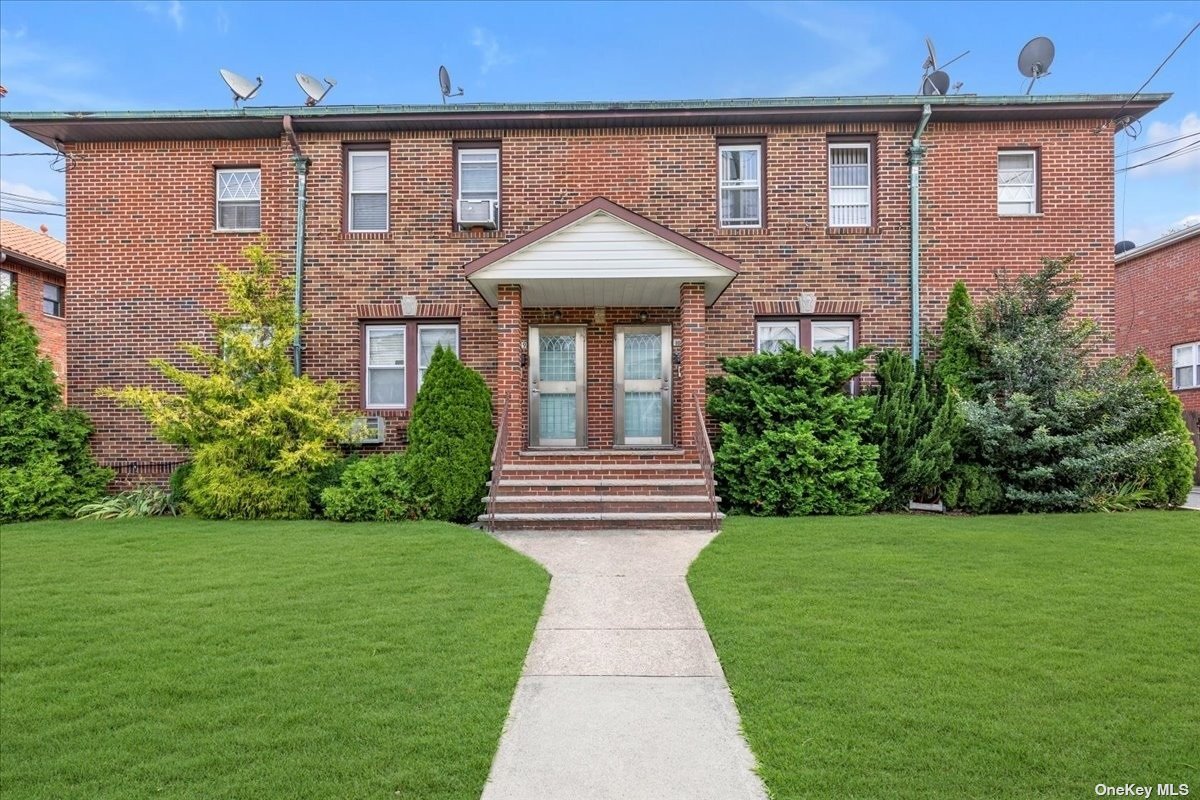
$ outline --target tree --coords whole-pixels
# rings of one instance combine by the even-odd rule
[[[934,375],[941,389],[956,391],[960,397],[971,397],[972,382],[977,376],[979,357],[979,336],[976,324],[975,311],[965,283],[959,280],[954,286],[949,298],[941,336],[938,341],[939,356],[934,368]]]
[[[141,410],[161,440],[190,450],[193,464],[182,480],[189,512],[212,518],[302,518],[311,516],[316,475],[339,458],[332,443],[347,439],[352,417],[337,410],[343,386],[333,381],[319,382],[292,373],[290,334],[297,321],[291,300],[292,280],[279,278],[274,258],[260,243],[242,251],[251,267],[240,271],[218,266],[219,281],[227,297],[227,310],[208,314],[216,330],[219,353],[195,344],[180,345],[200,369],[192,372],[157,358],[150,364],[178,389],[172,393],[142,386],[104,392],[127,406]]]
[[[462,364],[453,352],[439,346],[435,350],[415,402],[408,431],[409,441],[405,464],[415,497],[430,498],[429,514],[436,519],[464,522],[472,521],[482,510],[482,500],[491,465],[491,452],[494,440],[491,395],[486,383],[478,373]]]
[[[113,473],[96,465],[87,448],[92,426],[82,413],[65,405],[50,362],[39,355],[37,334],[17,308],[15,291],[0,293],[0,523],[49,517],[59,518],[71,515],[79,505],[99,499]]]
[[[1135,429],[1135,434],[1142,437],[1167,436],[1168,444],[1158,459],[1139,465],[1135,479],[1149,494],[1149,504],[1166,507],[1183,505],[1193,484],[1197,455],[1190,433],[1182,416],[1182,405],[1178,397],[1170,392],[1162,376],[1143,352],[1138,352],[1128,375],[1148,403],[1148,412]]]

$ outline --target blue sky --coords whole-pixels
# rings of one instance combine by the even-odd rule
[[[1012,94],[1025,91],[1014,62],[1022,45],[1036,34],[1052,37],[1058,48],[1051,75],[1038,84],[1038,93],[1119,93],[1134,91],[1200,18],[1200,2],[984,3],[481,3],[433,4],[240,2],[188,0],[85,3],[0,1],[0,81],[10,92],[0,105],[5,110],[193,109],[230,107],[230,96],[216,72],[222,66],[266,81],[255,105],[297,105],[303,97],[292,76],[297,70],[338,80],[325,104],[437,103],[436,69],[444,62],[470,101],[602,100],[858,94],[911,94],[918,88],[927,35],[934,39],[943,62],[967,49],[971,53],[948,69],[965,93]],[[1118,176],[1116,235],[1143,243],[1187,221],[1200,222],[1200,147],[1187,154]],[[1120,166],[1126,150],[1200,131],[1200,32],[1196,33],[1145,91],[1174,91],[1175,97],[1145,119],[1136,141],[1120,134],[1115,142]],[[63,198],[62,177],[45,157],[4,157],[0,159],[0,190],[51,200]],[[0,153],[44,150],[41,146],[3,125]],[[62,236],[63,218],[6,213],[2,215],[32,227],[43,223]],[[1129,154],[1130,165],[1198,140],[1200,136]]]

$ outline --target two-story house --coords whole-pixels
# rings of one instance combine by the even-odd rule
[[[36,231],[7,220],[0,219],[0,294],[13,293],[16,297],[16,306],[37,333],[39,353],[50,360],[62,388],[66,391],[67,359],[66,278],[67,269],[64,243],[51,236],[45,226]]]
[[[1042,257],[1074,253],[1083,280],[1077,309],[1113,331],[1113,132],[1161,104],[1168,95],[960,97],[854,97],[670,102],[253,108],[200,112],[5,113],[12,126],[67,154],[68,251],[74,282],[68,377],[72,400],[96,422],[95,452],[104,461],[174,461],[179,455],[155,441],[139,417],[95,393],[101,387],[155,382],[148,359],[175,356],[174,343],[214,339],[202,312],[221,303],[212,263],[237,264],[239,250],[265,233],[290,267],[302,270],[301,305],[309,320],[299,333],[298,366],[308,374],[355,383],[354,406],[386,423],[383,448],[403,446],[407,416],[434,346],[450,346],[492,385],[502,437],[495,479],[497,523],[515,526],[708,525],[712,509],[702,419],[706,376],[718,370],[717,358],[790,344],[811,350],[866,345],[919,350],[921,333],[936,327],[954,280],[984,292],[998,270],[1034,270]]]

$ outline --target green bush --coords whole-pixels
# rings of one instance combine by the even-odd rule
[[[721,427],[715,457],[715,471],[725,505],[732,511],[757,515],[856,514],[872,510],[883,498],[876,446],[865,441],[872,414],[872,398],[849,395],[847,386],[863,369],[867,350],[811,355],[786,347],[778,353],[721,359],[726,374],[709,379],[708,412]]]
[[[978,378],[979,358],[979,335],[976,324],[976,313],[965,283],[959,280],[954,286],[950,295],[940,337],[934,342],[939,354],[933,370],[937,382],[943,391],[955,391],[961,399],[973,397],[974,383]]]
[[[1135,435],[1144,437],[1165,436],[1169,442],[1159,457],[1138,465],[1133,472],[1133,481],[1146,491],[1148,496],[1143,504],[1163,507],[1178,506],[1184,503],[1193,484],[1197,455],[1190,433],[1183,419],[1181,402],[1168,388],[1163,378],[1143,352],[1139,353],[1129,373],[1129,378],[1139,385],[1140,392],[1148,404],[1147,414],[1134,430]]]
[[[187,508],[187,496],[185,484],[193,469],[192,463],[190,461],[180,464],[172,473],[169,480],[169,490],[177,505],[180,511],[186,512]]]
[[[422,518],[427,510],[427,503],[416,497],[407,473],[404,453],[364,458],[350,463],[343,471],[337,484],[325,489],[321,496],[325,516],[330,519],[346,522],[369,521],[391,521]]]
[[[482,510],[482,499],[490,470],[494,435],[490,392],[481,376],[461,363],[452,351],[438,347],[434,353],[415,402],[408,431],[409,443],[407,454],[408,473],[417,496],[430,498],[429,515],[435,519],[464,522],[473,521]]]
[[[178,511],[177,502],[171,493],[153,485],[147,485],[106,498],[96,502],[85,504],[76,510],[75,515],[78,519],[113,519],[120,518],[177,515]]]
[[[298,321],[292,303],[291,279],[280,279],[273,257],[259,244],[242,251],[251,267],[243,272],[218,267],[220,282],[227,295],[228,311],[209,315],[216,331],[219,353],[191,343],[180,346],[199,366],[200,372],[182,369],[160,359],[150,362],[178,391],[169,392],[146,387],[102,392],[142,411],[160,439],[191,451],[191,465],[177,480],[189,512],[203,517],[241,519],[274,518],[306,518],[313,515],[320,473],[340,458],[332,443],[348,438],[351,416],[338,408],[343,386],[333,381],[318,382],[292,373],[291,335]]]
[[[67,517],[79,504],[100,498],[113,473],[96,465],[87,449],[92,426],[83,414],[64,405],[50,362],[38,354],[36,333],[17,309],[15,291],[0,294],[0,522]]]
[[[992,513],[1002,508],[1004,501],[1004,490],[996,477],[984,468],[973,464],[956,465],[943,490],[942,499],[947,509],[980,514]]]

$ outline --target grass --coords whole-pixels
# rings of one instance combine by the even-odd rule
[[[183,518],[110,522],[66,522],[5,526],[0,533],[0,783],[5,798],[372,798],[405,799],[479,798],[548,585],[542,569],[478,532],[446,524],[214,523]]]
[[[1092,798],[1097,783],[1122,784],[1200,783],[1200,513],[1178,511],[1098,515],[942,518],[895,516],[797,520],[733,518],[693,566],[688,579],[723,665],[766,784],[777,800],[792,798]]]

